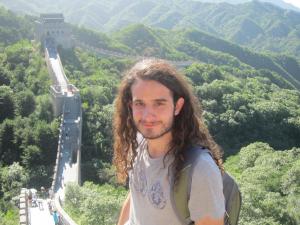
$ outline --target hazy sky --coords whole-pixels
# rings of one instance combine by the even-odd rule
[[[300,8],[300,0],[284,0],[284,1],[293,5],[299,8]]]

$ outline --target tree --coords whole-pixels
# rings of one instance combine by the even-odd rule
[[[23,152],[22,158],[22,162],[25,167],[26,168],[28,169],[36,167],[36,166],[41,164],[42,158],[43,157],[41,153],[42,153],[40,149],[37,146],[33,145],[28,145]]]
[[[300,207],[296,199],[299,199],[300,187],[299,177],[300,165],[299,160],[300,152],[300,148],[294,148],[290,150],[280,151],[276,151],[266,143],[256,142],[242,148],[239,154],[230,157],[225,163],[225,168],[234,175],[240,187],[242,193],[243,201],[239,225],[246,225],[258,224],[287,225],[295,225],[299,223],[299,218],[298,214]]]
[[[239,153],[239,159],[240,159],[239,163],[239,167],[243,170],[250,168],[255,166],[255,161],[256,163],[257,158],[268,153],[272,153],[274,150],[268,144],[260,142],[255,142],[257,143],[253,143],[241,149]]]
[[[70,214],[75,220],[78,224],[86,224],[93,225],[104,224],[111,225],[115,224],[118,218],[119,210],[126,196],[127,191],[122,187],[114,187],[110,185],[106,184],[101,186],[94,184],[90,182],[85,182],[82,188],[75,184],[68,184],[66,189],[65,200],[65,207]]]
[[[28,175],[25,171],[23,167],[17,162],[15,162],[9,166],[1,168],[0,173],[1,181],[0,179],[2,193],[4,193],[4,199],[8,200],[15,196],[18,196],[21,189],[21,188],[26,186],[28,179]]]
[[[36,108],[35,112],[37,116],[40,120],[43,120],[47,122],[48,123],[52,121],[54,117],[53,108],[52,102],[49,95],[41,95],[43,96],[38,96],[36,102]]]
[[[14,118],[15,114],[15,102],[13,92],[10,87],[6,86],[2,85],[4,86],[0,86],[0,122],[7,118]]]
[[[5,165],[9,165],[15,161],[19,161],[20,153],[18,147],[15,143],[15,124],[13,120],[6,120],[1,124],[0,125],[0,161]]]
[[[22,116],[22,117],[29,116],[33,111],[34,113],[35,107],[36,105],[34,96],[32,92],[28,90],[26,91],[22,91],[17,94],[16,103],[17,101],[17,110],[18,114]]]
[[[9,86],[10,82],[10,75],[8,70],[4,67],[3,68],[0,64],[0,86],[5,85]]]
[[[58,140],[58,128],[52,127],[51,124],[48,124],[44,121],[37,121],[34,128],[34,134],[36,146],[40,149],[41,149],[43,157],[42,158],[40,162],[40,164],[51,165],[55,161],[57,148]]]
[[[32,50],[31,46],[28,40],[24,40],[17,43],[6,48],[5,52],[7,56],[7,61],[12,69],[14,69],[17,65],[21,65],[25,67],[27,67],[29,64],[30,54]]]

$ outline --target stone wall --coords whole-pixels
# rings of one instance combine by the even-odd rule
[[[29,225],[30,223],[28,213],[28,197],[27,190],[26,188],[22,188],[21,190],[19,206],[20,225]]]

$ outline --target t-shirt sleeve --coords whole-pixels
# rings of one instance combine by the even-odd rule
[[[223,185],[221,173],[218,167],[212,158],[208,153],[200,155],[196,163],[193,171],[192,178],[190,197],[188,204],[190,215],[192,221],[197,221],[201,219],[206,216],[212,217],[217,219],[223,217],[225,212],[225,204],[223,192]]]

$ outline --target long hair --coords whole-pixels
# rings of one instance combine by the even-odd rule
[[[174,105],[181,96],[184,100],[184,104],[179,114],[174,117],[174,123],[172,129],[172,138],[169,150],[167,154],[174,154],[175,159],[172,165],[174,169],[175,182],[178,175],[179,169],[183,161],[183,152],[191,146],[200,145],[211,151],[214,161],[223,172],[222,159],[222,154],[220,148],[214,141],[204,123],[202,116],[203,111],[197,98],[192,92],[192,88],[182,75],[178,73],[174,67],[162,60],[152,60],[144,60],[139,62],[128,71],[123,78],[119,90],[115,103],[114,122],[113,121],[114,133],[114,157],[113,162],[117,171],[117,177],[120,182],[125,182],[128,175],[128,170],[132,168],[134,160],[137,154],[138,143],[137,140],[137,130],[134,124],[130,104],[132,100],[131,87],[137,80],[151,80],[156,81],[168,88],[173,95]]]

